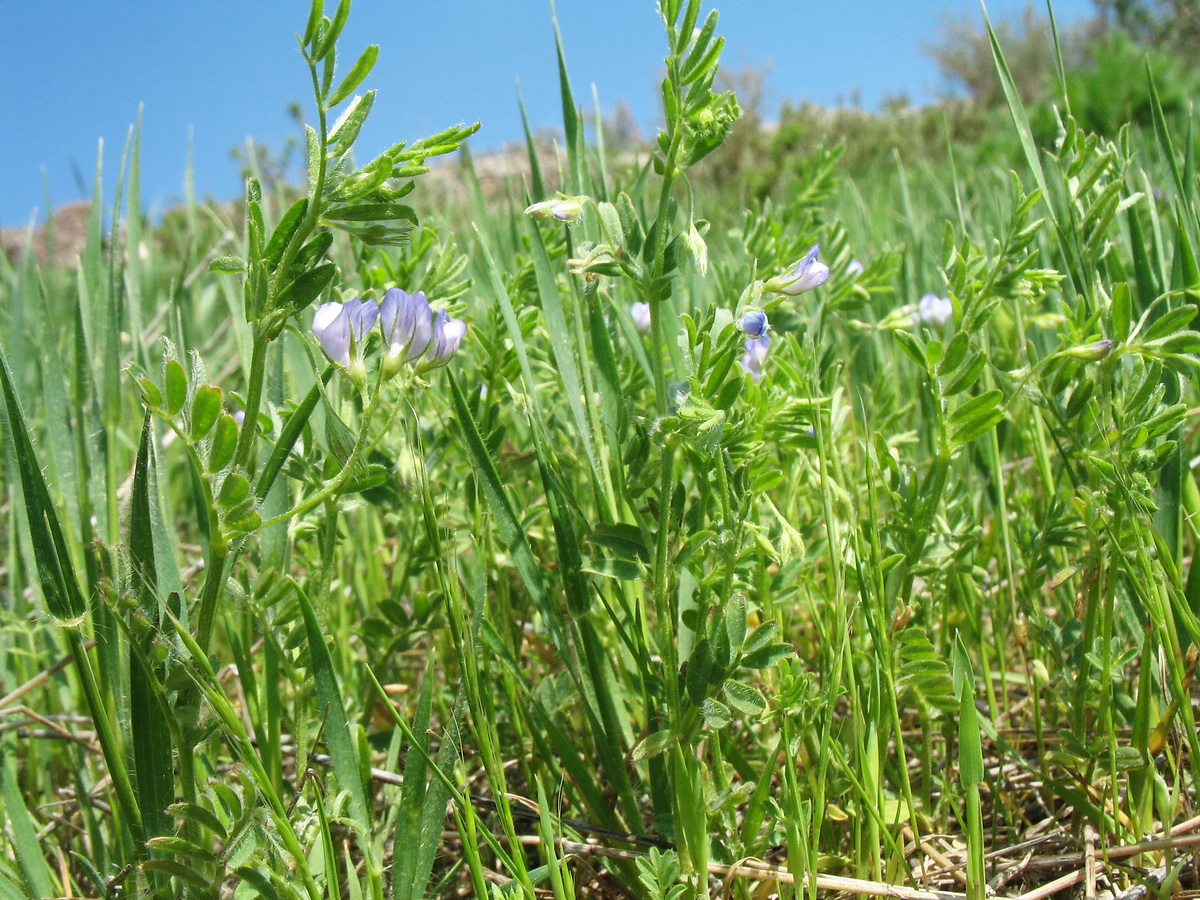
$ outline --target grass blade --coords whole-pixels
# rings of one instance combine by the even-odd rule
[[[369,829],[371,818],[359,767],[359,758],[353,742],[332,659],[325,641],[325,634],[316,617],[311,601],[303,589],[296,583],[295,590],[304,620],[311,664],[318,702],[325,721],[324,735],[329,746],[335,774],[340,788],[350,793],[352,812],[365,829]]]
[[[394,900],[420,900],[424,897],[438,849],[450,794],[445,785],[434,777],[431,781],[427,759],[429,755],[428,733],[430,721],[435,673],[432,657],[426,667],[425,676],[412,730],[422,743],[418,752],[409,752],[404,769],[404,785],[394,843],[395,848],[392,865],[392,887]],[[457,753],[457,718],[453,713],[439,750],[436,765],[444,769],[452,767]]]
[[[148,625],[140,639],[142,655],[132,654],[129,662],[130,720],[138,805],[143,814],[147,838],[168,835],[173,832],[172,821],[166,810],[175,801],[172,758],[172,741],[165,717],[161,714],[155,694],[156,684],[150,673],[143,671],[142,657],[148,661],[153,658],[154,645],[159,640],[161,621],[159,606],[161,596],[156,572],[154,526],[151,511],[151,498],[154,492],[153,429],[151,415],[146,412],[135,468],[132,493],[129,544],[135,591],[138,599],[138,614]]]
[[[601,474],[592,435],[584,405],[584,394],[562,300],[538,225],[529,219],[527,226],[533,258],[539,301],[545,318],[551,346],[574,422],[595,478],[599,479]],[[527,384],[527,389],[532,395],[536,385]]]
[[[25,896],[33,899],[57,896],[52,880],[51,871],[42,852],[33,820],[29,813],[17,780],[17,774],[7,755],[0,750],[0,795],[3,799],[5,814],[10,824],[12,841],[17,863],[25,886]]]
[[[25,423],[25,418],[16,395],[5,354],[0,349],[0,387],[4,393],[12,452],[17,462],[36,566],[47,606],[52,616],[68,627],[78,626],[86,613],[86,604],[73,571],[58,517]]]
[[[541,616],[553,643],[564,659],[570,658],[566,639],[559,622],[559,615],[552,602],[543,580],[541,567],[534,555],[474,419],[462,391],[453,375],[449,375],[454,406],[458,417],[469,458],[479,477],[482,490],[504,542]],[[524,369],[528,372],[528,362],[522,346],[517,349]],[[509,305],[506,315],[512,312]]]

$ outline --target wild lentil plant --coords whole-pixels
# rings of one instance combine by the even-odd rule
[[[336,290],[338,268],[329,256],[337,230],[363,245],[397,247],[405,243],[418,219],[411,207],[398,202],[410,192],[428,157],[454,151],[478,126],[457,126],[412,144],[398,142],[360,168],[353,160],[355,142],[376,94],[354,95],[373,67],[379,47],[369,46],[337,81],[337,41],[351,9],[343,0],[331,19],[314,0],[299,48],[311,74],[318,124],[307,127],[308,189],[270,227],[259,181],[249,178],[245,201],[245,255],[214,258],[211,271],[241,275],[248,364],[243,388],[234,394],[213,383],[196,348],[186,368],[172,342],[164,338],[162,374],[157,380],[132,363],[145,411],[132,483],[127,545],[110,547],[102,568],[114,580],[80,587],[64,531],[37,461],[6,361],[0,368],[34,556],[48,609],[69,640],[116,795],[119,843],[97,860],[138,863],[132,878],[136,890],[168,895],[170,881],[215,895],[229,876],[269,893],[281,889],[284,867],[257,864],[284,857],[297,878],[288,892],[315,898],[338,879],[331,853],[314,862],[309,852],[315,821],[298,820],[284,802],[277,685],[268,688],[265,701],[276,706],[248,732],[209,656],[219,620],[235,633],[248,590],[295,595],[303,615],[317,695],[339,788],[345,795],[327,814],[347,817],[358,831],[365,894],[381,898],[383,837],[371,829],[374,816],[357,763],[364,748],[347,721],[324,637],[304,586],[287,573],[289,525],[316,508],[322,510],[330,553],[340,499],[386,481],[386,468],[365,460],[427,370],[445,364],[461,342],[466,324],[430,307],[425,295],[392,288],[382,300],[329,301],[316,310],[312,330],[329,360],[342,369],[365,404],[353,429],[339,415],[341,387],[313,360],[309,339],[291,323],[309,316],[313,301]],[[155,422],[166,424],[186,462],[204,575],[197,595],[182,582],[163,510]],[[301,402],[286,402],[279,338],[294,332],[314,364],[315,383]],[[319,404],[324,404],[326,443],[316,468],[298,468],[297,446]],[[84,641],[93,614],[96,628],[120,629],[102,638],[124,668],[94,675]],[[237,789],[211,783],[216,737],[228,742],[239,767]],[[239,653],[243,679],[251,676],[248,648],[255,639],[254,616]],[[330,849],[328,816],[318,801],[319,834]],[[277,673],[281,660],[267,635],[268,670]],[[367,344],[385,345],[368,376]],[[323,601],[328,586],[318,578],[307,586]],[[111,308],[119,321],[129,315],[116,297]],[[382,426],[372,413],[387,409]],[[378,317],[382,335],[371,332]]]

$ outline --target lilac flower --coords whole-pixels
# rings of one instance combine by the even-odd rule
[[[410,294],[393,287],[386,292],[381,305],[380,324],[386,346],[384,360],[385,374],[389,377],[397,372],[404,363],[411,363],[421,372],[445,364],[457,349],[466,331],[466,323],[458,319],[452,319],[445,310],[433,311],[423,291]]]
[[[402,363],[408,363],[423,355],[427,350],[433,337],[433,313],[424,293],[417,292],[410,295],[398,288],[392,288],[385,293],[380,310],[380,324],[386,348],[384,359],[385,370],[389,376],[398,371]]]
[[[846,267],[845,274],[849,277],[855,277],[862,273],[865,269],[864,265],[857,259],[852,259]]]
[[[765,333],[769,326],[766,314],[760,310],[751,310],[743,315],[739,323],[739,328],[752,338],[756,338],[760,337]]]
[[[773,292],[794,295],[808,291],[823,284],[829,276],[829,269],[827,265],[818,261],[819,244],[815,244],[791,271],[775,277],[766,282],[765,289]]]
[[[742,316],[738,327],[749,336],[744,342],[745,353],[740,360],[742,366],[752,377],[755,383],[760,382],[763,376],[763,364],[767,355],[771,341],[766,313],[760,310],[752,310]]]
[[[577,197],[562,197],[558,199],[543,201],[533,204],[526,208],[525,213],[538,221],[553,219],[567,223],[575,222],[582,213],[585,198]]]
[[[451,318],[443,308],[437,311],[433,329],[433,335],[428,354],[418,364],[420,371],[445,365],[458,348],[466,331],[467,325],[463,320]]]
[[[631,304],[630,309],[630,314],[636,329],[640,333],[645,334],[649,332],[651,328],[651,312],[649,304],[645,302],[638,301]]]
[[[331,302],[323,304],[317,309],[313,319],[312,330],[328,358],[348,372],[353,380],[360,382],[365,378],[365,370],[362,364],[362,352],[365,336],[370,330],[379,314],[378,303],[355,298],[343,303]]]
[[[953,303],[947,298],[940,297],[933,293],[926,293],[918,303],[916,317],[920,322],[939,328],[943,326],[954,317]]]

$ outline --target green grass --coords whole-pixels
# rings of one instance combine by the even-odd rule
[[[667,123],[641,167],[619,164],[586,141],[559,45],[565,140],[560,172],[532,171],[583,203],[570,224],[528,218],[522,184],[489,201],[469,170],[466,208],[421,189],[427,158],[455,150],[474,129],[459,126],[357,165],[352,141],[374,94],[353,101],[375,54],[338,73],[331,54],[350,5],[313,10],[302,39],[320,115],[309,135],[308,187],[262,189],[254,179],[236,207],[189,205],[155,227],[139,211],[135,129],[107,236],[97,204],[87,247],[71,271],[0,260],[0,343],[4,356],[0,669],[0,896],[101,896],[117,886],[155,896],[366,897],[448,895],[689,897],[723,889],[740,898],[869,889],[834,877],[984,897],[989,880],[1018,895],[1072,869],[1039,864],[1094,832],[1101,847],[1135,844],[1188,817],[1200,755],[1190,697],[1200,632],[1191,415],[1197,396],[1200,219],[1190,123],[1167,120],[1109,141],[1082,133],[1066,115],[1057,145],[1038,147],[1015,91],[1007,95],[1023,168],[906,159],[845,178],[831,150],[773,168],[780,185],[765,202],[703,175],[736,116],[736,100],[710,91],[721,48],[716,15],[679,0],[665,2]],[[470,325],[450,363],[380,379],[380,333],[364,341],[362,381],[328,363],[309,327],[316,304],[395,288],[418,291]],[[764,289],[819,240],[830,279],[799,297]],[[742,370],[741,314],[765,308],[773,337],[760,384]],[[1121,890],[1162,864],[1170,884],[1192,872],[1160,848],[1105,873]],[[915,304],[930,291],[954,303],[948,323],[921,322]],[[651,327],[640,334],[628,310],[648,302]],[[1034,864],[1016,871],[1036,835]]]

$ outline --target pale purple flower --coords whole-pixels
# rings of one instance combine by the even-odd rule
[[[939,328],[943,326],[954,317],[953,303],[947,298],[940,297],[933,293],[927,293],[919,300],[917,308],[917,319],[921,322]]]
[[[743,315],[739,322],[739,329],[752,338],[759,338],[768,330],[769,324],[765,312],[758,310],[751,310]]]
[[[740,361],[744,370],[750,373],[755,383],[760,382],[763,376],[763,366],[771,341],[769,330],[770,326],[765,312],[758,310],[751,310],[743,315],[739,322],[739,329],[748,335],[744,343],[745,352]]]
[[[830,271],[827,265],[818,261],[819,244],[814,244],[807,254],[800,260],[792,270],[769,280],[764,286],[767,291],[792,295],[800,294],[823,284],[829,276]]]
[[[392,288],[385,293],[380,310],[380,324],[385,344],[385,366],[392,372],[397,371],[402,363],[410,362],[423,355],[427,350],[433,337],[433,314],[424,292],[409,294],[398,288]]]
[[[343,303],[333,302],[323,304],[315,311],[312,330],[329,359],[343,368],[351,368],[352,361],[361,365],[362,348],[365,336],[370,330],[379,314],[378,303],[355,298]]]
[[[423,370],[445,365],[458,348],[465,334],[468,325],[462,320],[451,318],[444,309],[437,311],[433,329],[433,335],[428,354],[418,365]]]
[[[849,277],[853,278],[862,273],[865,269],[864,265],[857,259],[852,259],[846,267],[845,274]]]
[[[631,304],[629,312],[636,329],[640,333],[645,334],[649,332],[651,328],[651,311],[648,302],[637,301]]]
[[[747,338],[744,343],[745,354],[739,359],[743,369],[751,375],[755,383],[759,383],[763,376],[763,365],[769,349],[771,338],[769,334],[764,333],[758,338]]]

